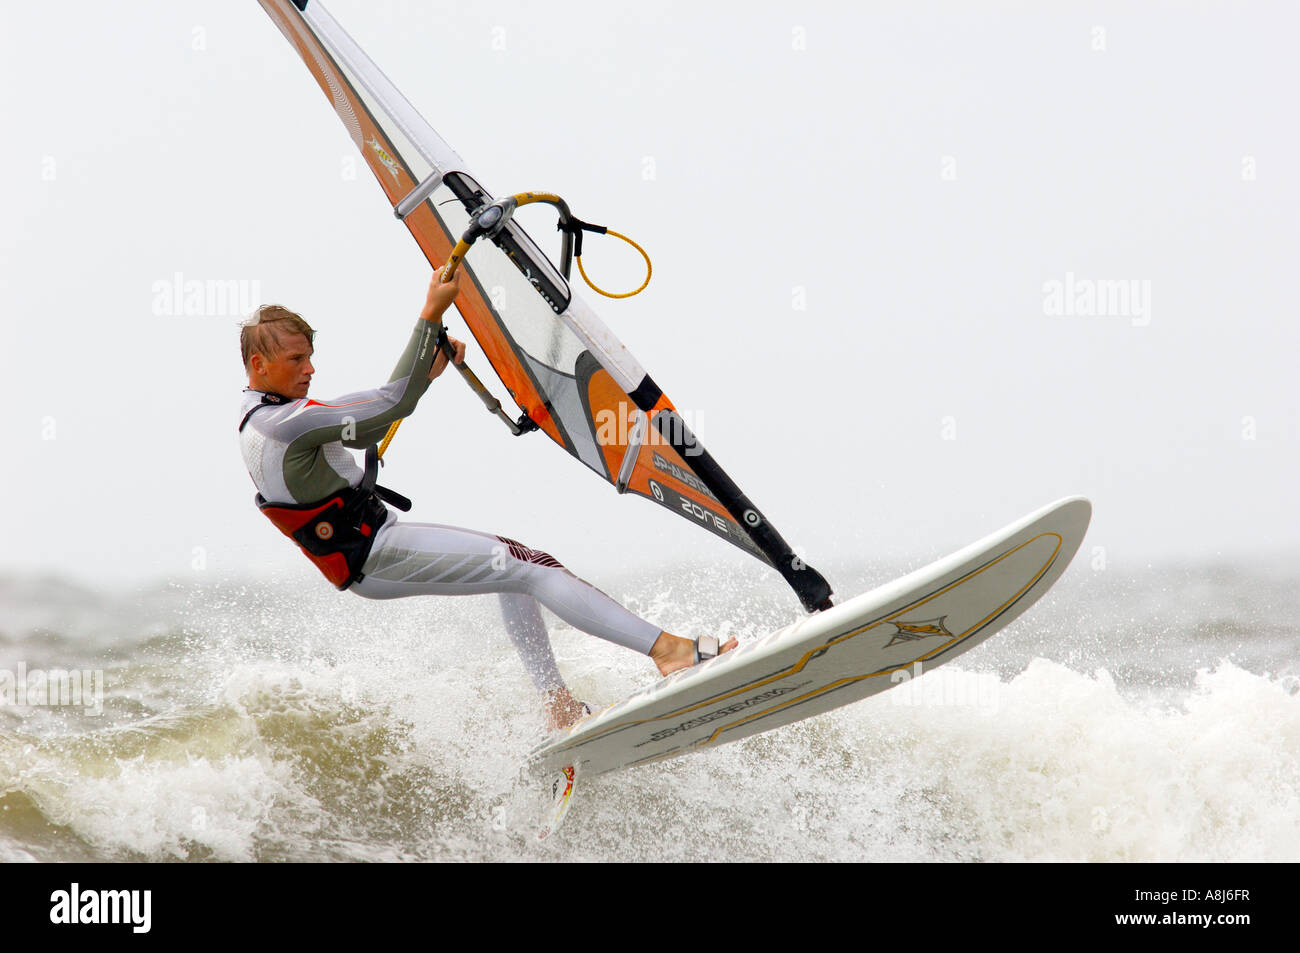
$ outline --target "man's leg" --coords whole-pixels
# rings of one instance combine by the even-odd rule
[[[548,633],[541,615],[539,604],[532,596],[521,593],[500,593],[498,597],[506,630],[526,668],[532,676],[535,687],[542,692],[550,692],[564,687],[564,682],[556,665]]]
[[[381,529],[363,570],[364,578],[350,589],[366,598],[385,599],[417,595],[467,595],[491,593],[521,593],[532,597],[575,628],[649,656],[664,676],[692,664],[693,641],[677,637],[634,615],[598,589],[573,575],[551,556],[504,537],[435,524],[387,522]],[[529,670],[535,681],[549,677],[541,666]],[[725,652],[738,646],[734,637],[721,648]]]
[[[520,593],[502,593],[498,596],[506,629],[537,690],[544,695],[548,730],[557,730],[574,724],[591,710],[574,698],[565,684],[556,664],[548,632],[542,618],[539,604],[532,596]]]
[[[363,570],[364,578],[351,589],[364,597],[379,599],[398,598],[413,595],[468,595],[492,593],[515,593],[531,596],[574,627],[648,656],[662,630],[630,612],[602,592],[572,574],[550,556],[503,537],[443,525],[388,522],[381,529]]]

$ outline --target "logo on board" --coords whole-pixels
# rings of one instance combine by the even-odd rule
[[[946,615],[934,619],[909,622],[895,620],[891,622],[897,630],[889,641],[884,647],[888,648],[902,642],[910,642],[934,636],[938,636],[948,640],[956,637],[945,626]]]

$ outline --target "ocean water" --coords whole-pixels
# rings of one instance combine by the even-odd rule
[[[1251,566],[1211,563],[1094,571],[1082,556],[1047,596],[1011,626],[948,666],[853,706],[708,752],[584,781],[561,833],[541,844],[532,837],[543,816],[544,786],[522,766],[544,731],[538,699],[502,630],[492,597],[366,602],[305,573],[277,584],[179,584],[105,594],[60,578],[0,577],[0,861],[655,861],[1300,861],[1300,558]],[[794,599],[760,568],[696,568],[594,579],[604,590],[670,631],[760,637],[799,615]],[[567,628],[548,615],[560,666],[578,697],[606,705],[655,679],[649,660]],[[823,566],[842,598],[885,582],[916,565]],[[58,699],[15,693],[55,669],[81,675],[80,693]]]

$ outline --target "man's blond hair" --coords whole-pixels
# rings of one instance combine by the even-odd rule
[[[315,331],[297,314],[280,305],[272,304],[259,307],[241,328],[240,342],[242,359],[246,371],[251,371],[251,358],[254,353],[260,354],[268,360],[274,360],[285,339],[297,334],[303,334],[311,344]]]

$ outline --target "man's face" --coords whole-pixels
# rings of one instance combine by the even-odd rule
[[[264,363],[262,374],[270,391],[292,398],[303,398],[307,396],[314,369],[310,359],[314,351],[311,344],[303,334],[294,334],[281,340],[276,356],[271,361],[260,355]]]

